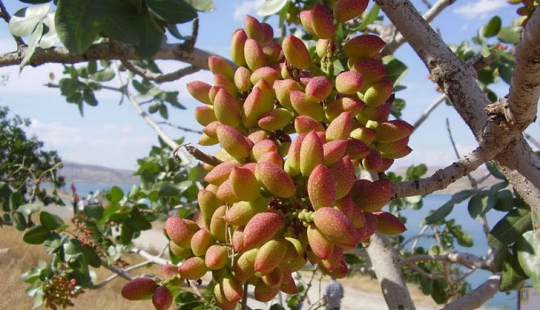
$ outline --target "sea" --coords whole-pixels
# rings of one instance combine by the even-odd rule
[[[485,256],[488,250],[487,239],[484,233],[481,225],[479,221],[471,218],[468,212],[467,205],[467,201],[454,205],[454,211],[446,218],[451,219],[455,219],[457,224],[462,225],[472,237],[474,242],[474,246],[469,248],[462,247],[458,245],[456,250],[465,252],[480,256]],[[430,210],[435,210],[451,199],[452,194],[432,194],[425,197],[423,201],[423,207],[419,210],[406,210],[403,214],[407,219],[407,230],[403,235],[405,240],[420,233],[422,228],[421,224],[426,215],[428,215]],[[517,309],[518,299],[516,291],[508,293],[498,293],[484,305],[489,308],[506,309],[510,310]],[[89,183],[75,183],[77,191],[81,197],[86,197],[91,190],[94,194],[97,190],[106,191],[113,186],[119,187],[126,195],[131,189],[134,184],[121,184],[117,185]],[[468,281],[473,289],[482,284],[491,274],[489,271],[478,270],[468,277]],[[493,227],[504,215],[504,213],[494,210],[487,213],[487,220],[490,227]],[[424,240],[422,246],[429,247],[431,241]],[[69,186],[66,186],[65,191],[70,193]]]

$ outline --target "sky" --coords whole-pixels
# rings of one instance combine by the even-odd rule
[[[62,159],[74,162],[131,170],[136,169],[136,160],[147,155],[152,145],[157,145],[157,135],[136,112],[127,100],[121,101],[119,94],[111,91],[102,91],[96,94],[100,103],[98,107],[85,106],[83,118],[76,106],[65,102],[58,89],[48,88],[42,85],[49,82],[49,73],[53,72],[57,80],[62,78],[62,65],[50,64],[37,67],[26,67],[20,74],[17,66],[0,68],[0,75],[8,75],[8,80],[0,89],[0,106],[9,106],[12,115],[16,114],[31,119],[32,123],[28,131],[36,136],[45,143],[45,149],[57,150]],[[447,132],[445,124],[447,117],[459,151],[463,156],[474,149],[477,145],[470,131],[452,108],[441,104],[426,122],[411,136],[410,145],[413,149],[412,154],[395,162],[396,167],[422,163],[438,166],[446,166],[456,160]],[[500,15],[505,26],[515,17],[515,6],[508,5],[506,0],[490,0],[468,1],[460,0],[444,11],[433,24],[440,32],[447,43],[456,44],[475,35],[477,30],[495,14]],[[200,27],[197,47],[228,57],[230,37],[234,30],[242,27],[246,14],[256,16],[256,9],[265,0],[247,1],[233,1],[215,0],[217,9],[212,13],[200,13]],[[405,99],[407,103],[403,119],[413,124],[422,113],[440,94],[435,91],[435,85],[427,79],[428,71],[410,48],[405,44],[395,55],[409,66],[409,71],[403,82],[408,88],[397,93],[397,97]],[[180,91],[179,100],[187,109],[170,113],[169,122],[197,130],[202,128],[192,117],[194,108],[200,104],[189,95],[184,85],[192,80],[201,80],[211,83],[212,75],[206,71],[200,71],[183,79],[162,85],[163,89]],[[4,22],[0,27],[0,53],[15,51],[16,47]],[[187,141],[196,145],[199,135],[182,132],[165,126],[165,131],[174,139],[184,136]],[[24,4],[14,0],[4,0],[7,7],[12,14]],[[172,71],[180,67],[179,63],[161,62],[162,71]],[[498,96],[505,96],[507,85],[499,85]],[[414,1],[420,11],[425,13],[426,9],[421,1]],[[527,131],[535,137],[538,130],[536,124]],[[187,24],[179,28],[184,33],[189,33],[191,25]]]

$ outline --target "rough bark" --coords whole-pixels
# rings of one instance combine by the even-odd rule
[[[387,236],[376,233],[371,237],[369,246],[367,250],[383,292],[385,300],[389,309],[393,310],[398,309],[402,310],[409,309],[416,309],[412,300],[401,271],[399,263],[399,254],[392,246]]]

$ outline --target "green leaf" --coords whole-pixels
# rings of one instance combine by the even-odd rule
[[[180,195],[180,190],[175,186],[169,183],[164,183],[160,188],[158,193],[159,197],[168,197]]]
[[[530,211],[524,208],[519,208],[511,211],[496,224],[490,232],[488,236],[488,243],[490,247],[499,248],[512,243],[518,240],[524,232],[529,231],[532,227],[532,221]]]
[[[23,241],[29,244],[42,244],[47,238],[50,234],[50,230],[41,225],[35,225],[37,226],[32,227],[25,233],[23,237]]]
[[[166,105],[165,104],[161,104],[159,108],[159,111],[162,118],[166,120],[168,119],[168,110]]]
[[[117,186],[113,186],[109,191],[107,194],[107,199],[109,202],[110,203],[116,203],[123,199],[124,195],[122,189]]]
[[[257,10],[257,14],[261,16],[269,16],[277,13],[282,9],[288,4],[289,0],[266,0]]]
[[[67,97],[76,94],[78,94],[79,88],[80,87],[82,83],[76,79],[66,78],[62,78],[59,82],[59,87],[62,95]]]
[[[84,207],[84,213],[86,214],[90,217],[96,220],[96,221],[100,221],[103,217],[104,209],[102,206],[96,205],[89,205]]]
[[[419,274],[418,277],[422,293],[426,295],[431,295],[433,291],[433,279],[429,278]],[[422,263],[417,265],[419,266],[419,267],[428,273],[431,273],[431,270],[424,266],[426,265]]]
[[[36,5],[21,9],[14,14],[10,20],[9,24],[9,28],[11,32],[14,36],[21,37],[27,36],[34,32],[37,25],[41,23],[43,19],[47,16],[50,7],[50,3],[46,3],[44,4]]]
[[[83,92],[83,100],[88,104],[91,106],[97,106],[98,104],[98,102],[94,95],[94,93],[90,88],[86,88]]]
[[[495,209],[499,211],[508,212],[512,210],[514,206],[514,198],[512,192],[509,190],[503,190],[497,193],[497,199],[493,209]]]
[[[9,198],[9,202],[10,210],[13,211],[17,210],[20,206],[24,204],[24,199],[21,193],[17,191],[12,193]]]
[[[180,23],[184,23],[195,19],[198,15],[194,7],[188,3],[182,0],[146,0],[145,2],[150,10],[165,20],[169,23],[175,24]]]
[[[101,261],[94,248],[87,244],[83,244],[81,248],[81,250],[89,265],[95,268],[99,268],[101,265]]]
[[[498,169],[493,162],[489,162],[485,164],[487,169],[493,177],[498,178],[496,179],[506,180],[506,178]]]
[[[500,17],[498,16],[493,16],[487,24],[482,27],[480,31],[483,37],[488,38],[496,36],[500,31],[501,29],[502,21]]]
[[[40,214],[40,222],[42,226],[49,230],[55,230],[61,227],[64,223],[64,221],[59,217],[48,212],[44,211],[43,210]]]
[[[80,241],[75,239],[71,239],[68,243],[64,245],[64,252],[65,258],[64,256],[65,261],[69,261],[72,259],[77,259],[81,256],[83,255],[82,250],[81,243]]]
[[[448,284],[445,283],[441,280],[435,280],[433,283],[433,289],[431,295],[434,301],[438,304],[445,304],[448,300],[448,296],[445,289],[447,285]]]
[[[380,7],[376,4],[374,4],[370,10],[362,21],[362,22],[358,28],[360,29],[358,30],[364,30],[366,27],[368,25],[375,21],[378,17],[380,11]]]
[[[484,191],[476,194],[469,200],[468,206],[468,210],[471,218],[476,219],[480,218],[486,215],[486,213],[494,207],[496,201],[496,197],[494,194],[490,194],[489,192]]]
[[[56,30],[61,41],[68,50],[73,53],[80,54],[84,53],[98,37],[99,32],[103,29],[104,23],[104,14],[107,10],[105,0],[59,0],[57,5],[55,17]]]
[[[11,219],[13,223],[15,228],[20,231],[24,231],[26,229],[27,223],[25,218],[23,214],[20,213],[22,212],[15,212],[11,214]]]
[[[157,102],[152,104],[148,107],[148,112],[151,114],[153,114],[159,111],[160,109],[161,103]]]
[[[100,82],[104,82],[112,80],[115,76],[115,75],[114,71],[110,68],[105,68],[105,69],[98,71],[90,76],[96,81]]]
[[[39,47],[43,49],[47,49],[52,47],[59,43],[60,41],[57,34],[56,29],[54,22],[54,18],[55,12],[50,12],[43,21],[43,23],[46,27],[44,31],[43,35],[39,41]]]
[[[519,43],[521,36],[521,32],[519,27],[511,26],[509,27],[505,27],[501,28],[498,34],[498,38],[500,41],[504,43],[515,44]]]
[[[540,291],[540,268],[537,267],[540,266],[540,231],[528,231],[523,234],[522,238],[517,241],[516,248],[518,252],[518,258],[520,265],[524,272],[531,280],[534,287],[536,291]]]
[[[523,270],[520,265],[518,259],[517,253],[510,253],[509,250],[503,263],[500,283],[499,286],[499,290],[505,292],[520,289],[528,278],[528,277]]]
[[[428,225],[433,224],[445,218],[450,214],[454,207],[454,202],[453,203],[452,199],[436,210],[430,213],[424,220],[424,224]]]
[[[152,85],[147,82],[146,83],[142,83],[137,80],[133,79],[135,80],[132,80],[132,85],[137,91],[143,95],[148,93],[150,90],[154,88]]]
[[[205,12],[210,12],[214,10],[215,10],[215,5],[213,0],[185,0],[185,2],[189,4],[198,11]]]
[[[451,227],[450,231],[452,234],[457,240],[458,244],[464,247],[471,247],[475,244],[470,234],[465,231],[461,228],[461,225],[457,225]]]
[[[402,62],[393,55],[382,57],[382,61],[387,70],[386,79],[390,80],[395,86],[401,81],[408,71],[408,67]]]
[[[43,23],[39,23],[36,27],[34,31],[32,33],[28,42],[28,48],[24,57],[21,61],[20,66],[19,64],[20,71],[28,64],[38,45],[39,40],[41,37],[43,33],[43,29],[44,29]]]

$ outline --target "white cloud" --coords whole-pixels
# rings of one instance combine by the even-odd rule
[[[242,21],[246,18],[244,17],[249,14],[254,15],[256,10],[258,9],[258,7],[264,3],[264,0],[253,0],[249,1],[243,1],[239,3],[235,3],[234,6],[234,12],[233,17],[235,20]]]
[[[476,19],[480,18],[483,19],[487,17],[489,13],[490,13],[508,5],[507,0],[480,0],[478,1],[470,2],[462,6],[455,8],[452,12],[462,15],[468,19]]]

